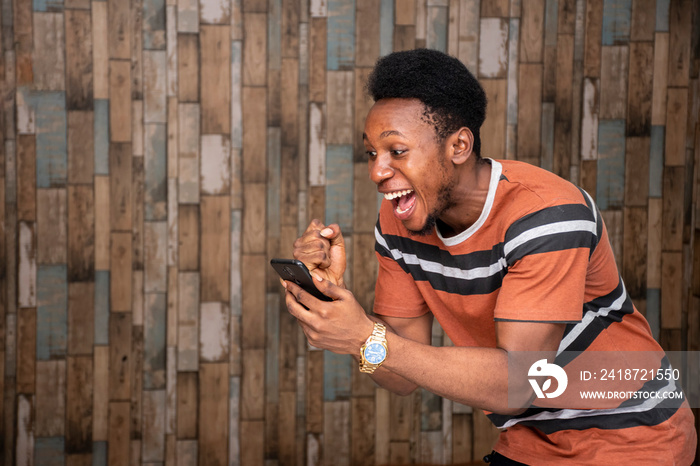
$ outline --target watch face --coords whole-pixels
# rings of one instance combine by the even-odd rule
[[[364,352],[364,356],[367,362],[371,364],[378,364],[384,361],[386,357],[386,350],[384,346],[379,343],[373,342],[366,346]]]

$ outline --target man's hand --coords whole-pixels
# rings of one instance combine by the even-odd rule
[[[372,332],[373,324],[351,292],[336,285],[325,279],[319,280],[318,272],[313,272],[315,285],[322,293],[334,300],[329,302],[319,300],[294,283],[288,281],[284,282],[286,290],[285,300],[289,312],[296,317],[306,336],[309,343],[316,347],[328,350],[340,354],[347,354],[358,355],[360,348],[366,339]]]
[[[313,219],[303,235],[295,241],[294,246],[293,257],[303,262],[310,271],[336,285],[344,287],[343,275],[346,267],[346,257],[344,240],[339,225],[333,224],[326,227],[319,220]]]

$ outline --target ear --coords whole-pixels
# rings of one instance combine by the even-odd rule
[[[472,154],[474,138],[473,134],[470,129],[466,127],[462,127],[450,136],[451,160],[455,165],[464,164]]]

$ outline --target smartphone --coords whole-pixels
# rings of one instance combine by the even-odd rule
[[[332,299],[320,292],[315,286],[313,278],[305,265],[301,261],[294,259],[279,259],[275,258],[270,261],[271,266],[275,269],[282,279],[293,282],[318,299],[325,301],[332,301]]]

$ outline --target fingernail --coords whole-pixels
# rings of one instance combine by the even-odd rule
[[[330,228],[325,228],[320,232],[321,236],[327,237],[333,234],[333,230]]]
[[[320,282],[324,281],[323,280],[322,277],[314,273],[312,273],[313,278]]]

